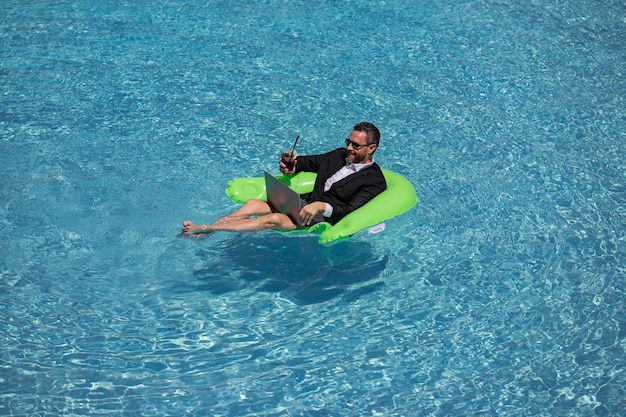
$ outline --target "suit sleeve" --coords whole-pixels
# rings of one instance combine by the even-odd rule
[[[296,159],[296,172],[312,172],[319,173],[322,162],[328,161],[332,154],[337,152],[339,150],[335,150],[323,154],[315,155],[308,155],[298,156]]]

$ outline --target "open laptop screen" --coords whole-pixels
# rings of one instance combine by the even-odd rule
[[[267,197],[267,201],[272,205],[274,209],[284,214],[288,215],[297,226],[301,226],[299,212],[300,214],[300,196],[294,191],[267,172],[267,171],[264,172]]]

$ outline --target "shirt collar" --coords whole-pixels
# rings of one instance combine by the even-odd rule
[[[362,164],[349,163],[345,166],[347,167],[353,171],[355,172],[359,172],[359,171],[372,165],[373,165],[374,162],[372,161],[373,162]]]

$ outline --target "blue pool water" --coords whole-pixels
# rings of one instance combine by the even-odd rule
[[[626,410],[626,145],[626,7],[622,1],[545,0],[325,1],[56,1],[3,0],[0,13],[0,416],[104,416],[616,416]],[[276,171],[277,156],[300,134],[299,153],[315,153],[339,147],[353,124],[364,119],[376,123],[383,133],[376,161],[412,181],[421,200],[414,210],[388,222],[386,232],[375,235],[360,234],[345,242],[320,247],[315,237],[268,232],[238,235],[222,233],[197,241],[175,238],[183,219],[206,223],[236,208],[223,191],[230,178]]]

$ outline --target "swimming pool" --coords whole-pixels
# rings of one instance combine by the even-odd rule
[[[0,202],[0,414],[10,416],[58,415],[157,416],[206,415],[322,416],[621,415],[626,406],[625,367],[626,304],[624,295],[626,199],[625,126],[626,7],[619,1],[436,1],[422,5],[403,0],[371,1],[150,2],[96,1],[30,2],[11,0],[0,3]],[[199,241],[175,238],[183,219],[206,223],[236,207],[223,192],[230,178],[276,171],[276,157],[300,134],[299,153],[316,153],[340,146],[353,123],[364,120],[376,123],[383,134],[375,160],[413,182],[421,201],[415,209],[387,223],[384,234],[358,236],[336,245],[319,246],[316,238],[268,232],[253,234],[216,234]]]

